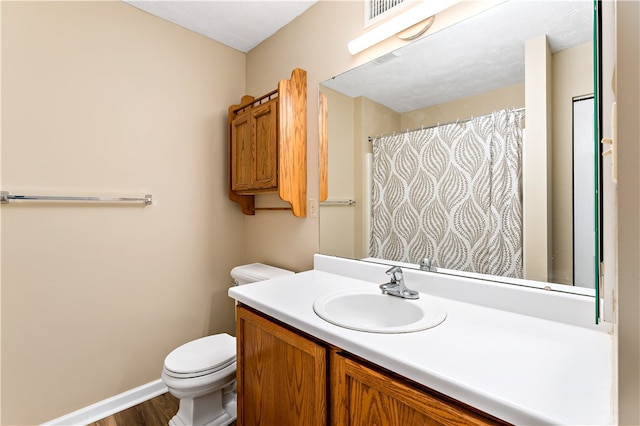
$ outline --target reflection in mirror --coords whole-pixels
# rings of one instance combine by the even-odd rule
[[[329,196],[320,208],[320,249],[321,253],[353,258],[398,262],[416,267],[427,256],[440,272],[462,271],[468,275],[521,284],[567,288],[553,284],[572,285],[575,291],[593,295],[594,283],[593,237],[594,231],[593,110],[578,101],[593,98],[593,7],[590,1],[557,2],[509,0],[466,20],[429,35],[398,50],[320,84],[320,90],[328,100]],[[585,253],[585,241],[591,242]]]

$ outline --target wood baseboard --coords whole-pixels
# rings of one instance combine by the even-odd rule
[[[73,425],[86,425],[109,416],[160,395],[168,391],[161,379],[157,380],[127,391],[60,417],[44,423],[44,425],[52,426]]]

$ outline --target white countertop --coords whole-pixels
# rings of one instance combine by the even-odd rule
[[[375,288],[387,278],[382,273],[379,282],[366,281],[319,270],[313,270],[231,289],[228,294],[238,301],[324,341],[511,423],[522,425],[555,424],[584,425],[601,425],[614,423],[612,390],[613,364],[613,336],[597,328],[584,327],[434,295],[425,291],[428,287],[414,280],[409,287],[421,291],[421,297],[431,297],[446,307],[447,319],[437,327],[419,332],[396,334],[383,334],[354,331],[331,324],[318,317],[313,310],[313,303],[316,298],[329,292],[353,288]]]

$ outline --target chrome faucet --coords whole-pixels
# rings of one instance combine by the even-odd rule
[[[419,293],[420,292],[408,289],[405,285],[402,271],[399,266],[395,266],[386,271],[386,274],[391,276],[390,282],[379,285],[383,294],[410,299],[419,299]]]
[[[433,260],[428,257],[424,257],[419,266],[421,270],[426,271],[436,272],[436,268],[433,264]]]

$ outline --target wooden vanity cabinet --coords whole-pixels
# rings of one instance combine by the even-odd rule
[[[456,401],[449,401],[434,394],[422,391],[401,378],[395,377],[372,366],[343,355],[338,350],[331,353],[331,425],[339,426],[396,425],[489,425],[504,424],[480,413],[469,409]]]
[[[237,393],[238,425],[252,426],[257,425],[269,426],[276,425],[280,426],[293,425],[323,426],[327,424],[327,348],[269,320],[239,305],[237,309]]]
[[[239,304],[237,308],[237,366],[238,426],[305,425],[360,426],[379,425],[399,426],[414,425],[503,425],[507,424],[475,409],[416,384],[289,327]]]

